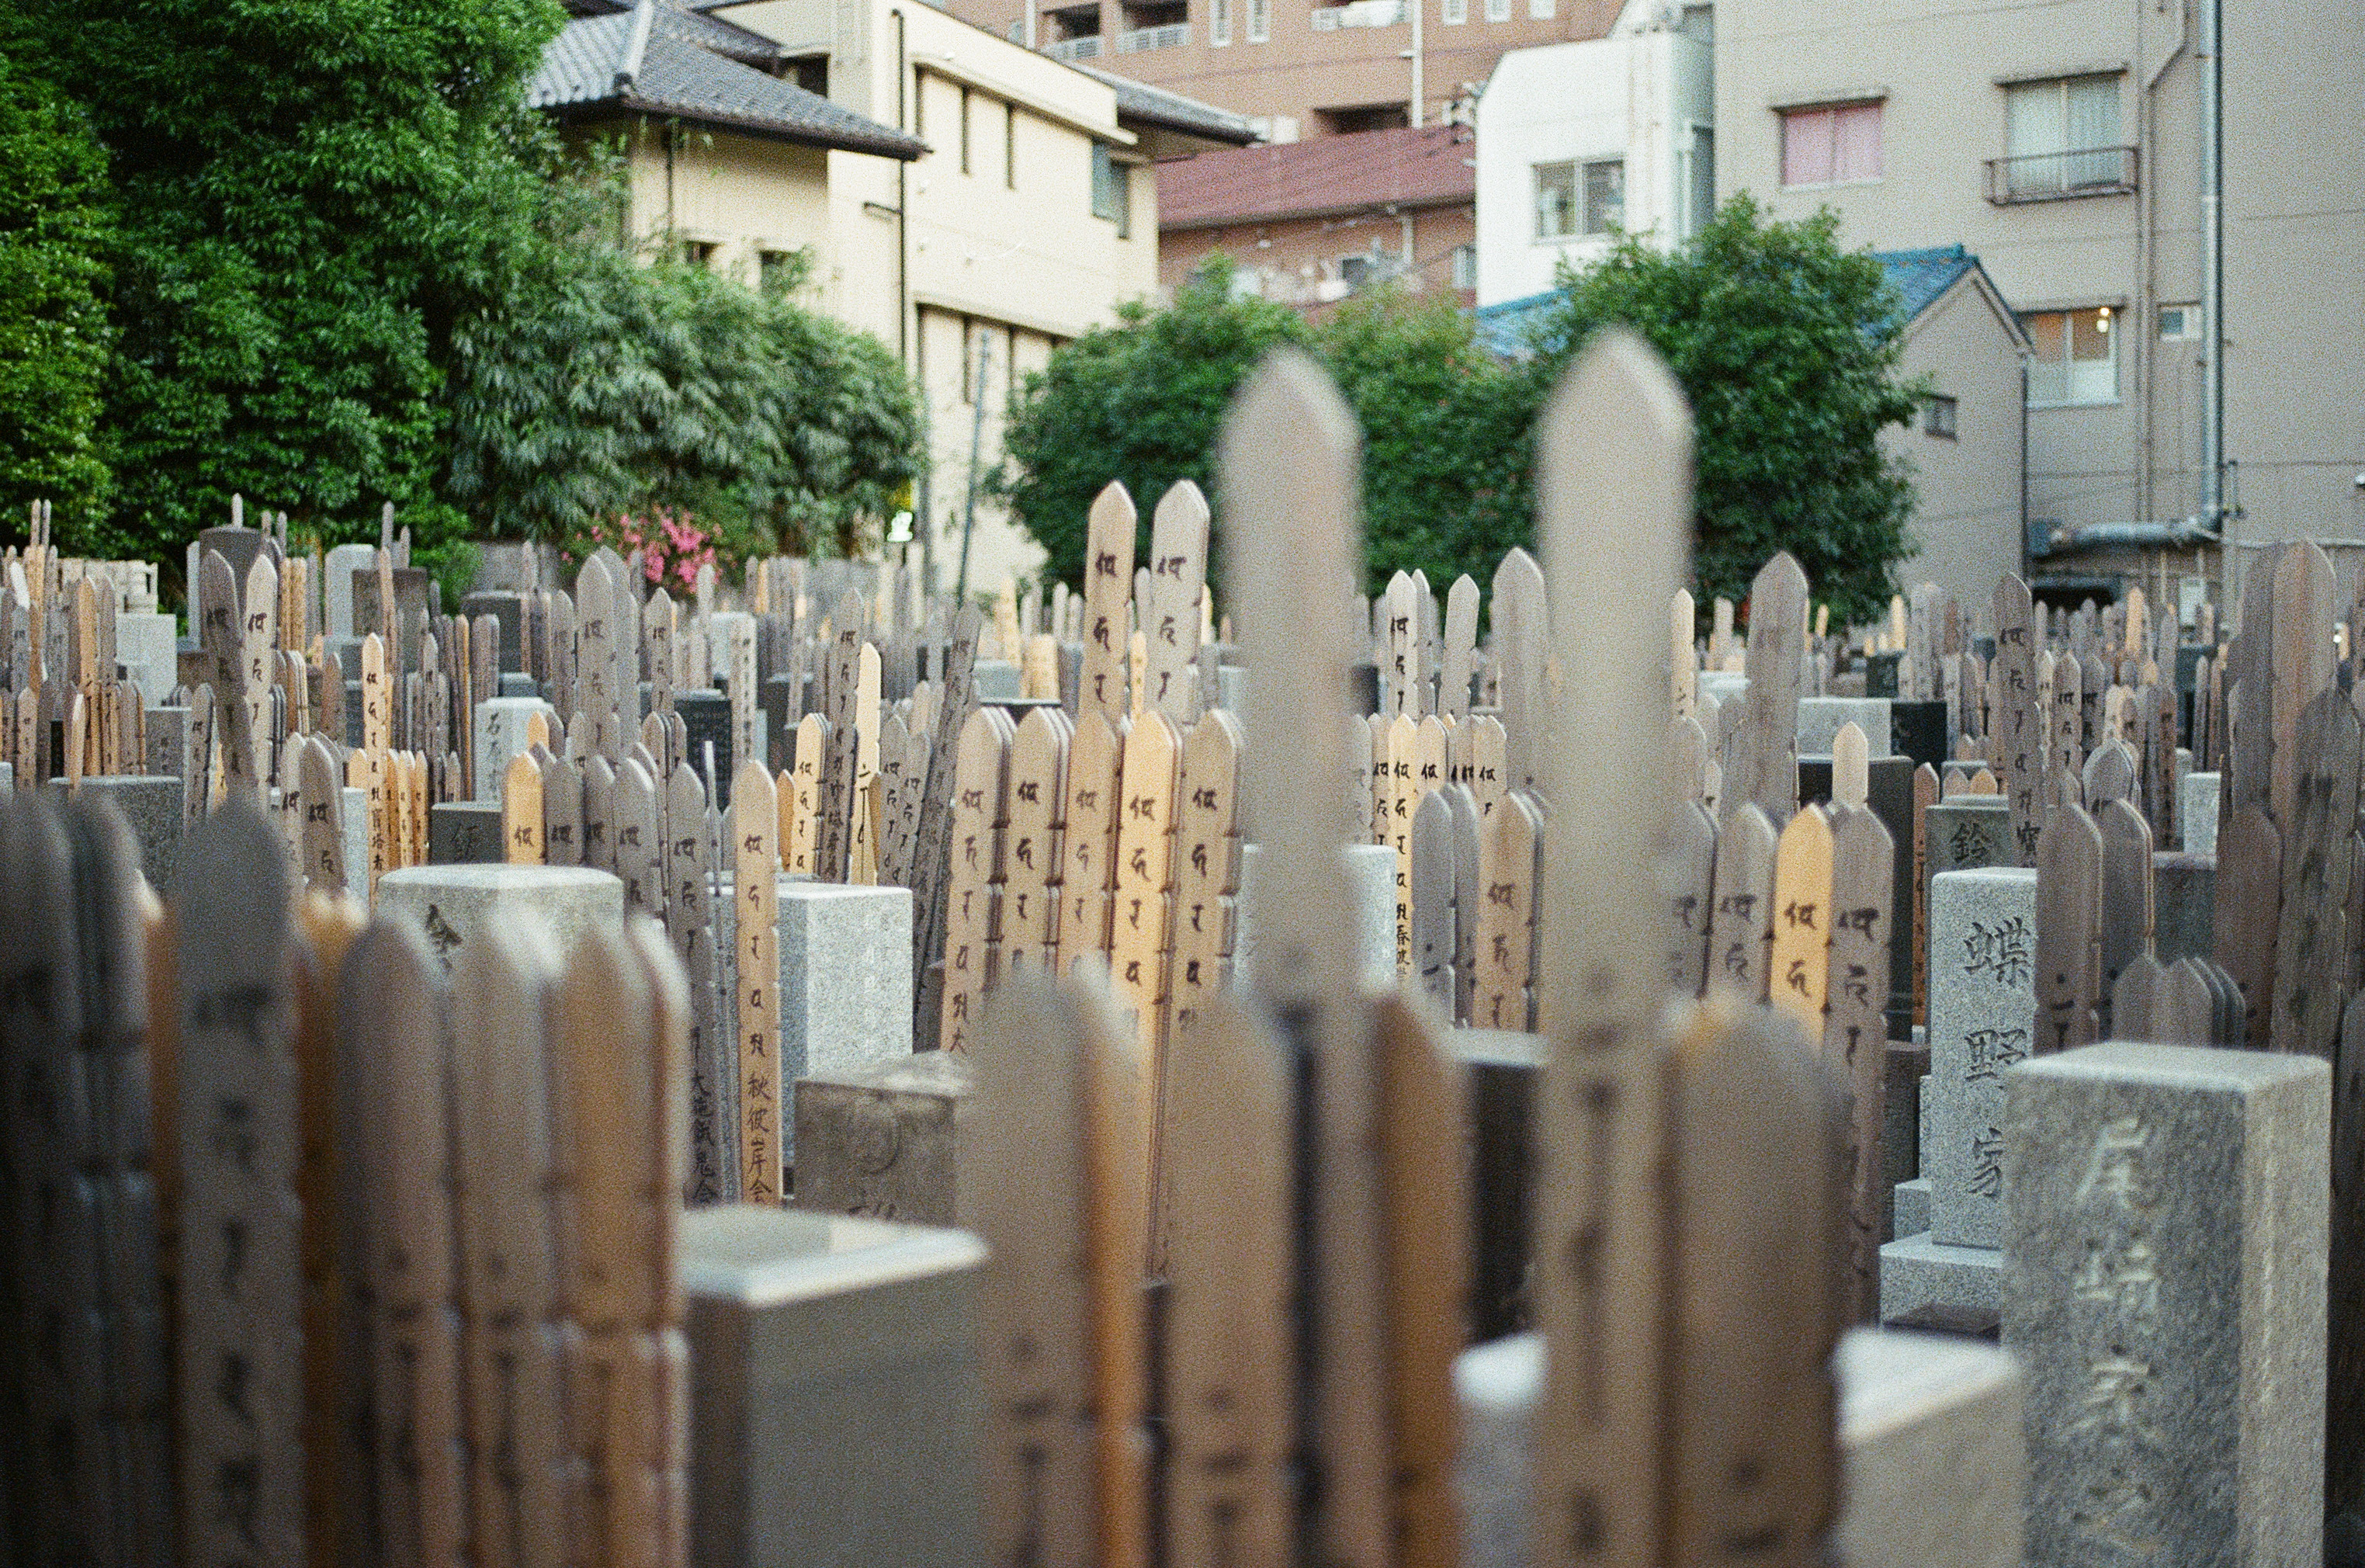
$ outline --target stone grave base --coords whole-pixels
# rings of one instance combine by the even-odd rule
[[[1880,1316],[1884,1325],[1975,1334],[1993,1333],[2000,1327],[2001,1305],[2001,1253],[1996,1249],[1937,1244],[1926,1230],[1884,1245],[1881,1249]]]
[[[1892,1235],[1900,1240],[1919,1238],[1929,1231],[1931,1220],[1932,1195],[1928,1178],[1917,1178],[1897,1183],[1893,1189]]]

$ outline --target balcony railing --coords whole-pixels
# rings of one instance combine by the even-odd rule
[[[2137,149],[2126,146],[2019,156],[1988,161],[1985,165],[1987,199],[1996,206],[2134,193],[2137,180]]]
[[[1190,39],[1190,28],[1187,22],[1159,27],[1138,28],[1122,31],[1116,35],[1116,53],[1139,52],[1188,46]]]
[[[1405,0],[1353,0],[1352,4],[1315,8],[1310,14],[1312,28],[1317,31],[1328,31],[1344,28],[1378,28],[1400,25],[1407,20]]]
[[[1044,51],[1053,59],[1067,61],[1097,58],[1103,54],[1102,39],[1097,36],[1086,36],[1053,42],[1047,46]]]

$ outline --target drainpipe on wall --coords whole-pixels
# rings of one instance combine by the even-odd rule
[[[1411,9],[1410,86],[1409,126],[1418,128],[1424,124],[1424,37],[1423,27],[1426,0],[1406,0]]]
[[[2225,510],[2224,493],[2223,263],[2222,162],[2222,17],[2219,0],[2200,0],[2198,21],[2202,53],[2202,132],[2200,154],[2200,213],[2203,244],[2202,287],[2204,345],[2202,522],[2206,530],[2222,534]]]

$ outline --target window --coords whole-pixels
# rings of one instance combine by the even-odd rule
[[[2100,404],[2117,400],[2116,324],[2113,308],[2106,306],[2087,309],[2024,314],[2019,319],[2034,347],[2028,369],[2028,402],[2031,407]]]
[[[715,242],[685,240],[679,242],[678,258],[682,263],[703,268],[711,266],[720,246]]]
[[[1877,101],[1792,109],[1782,113],[1782,184],[1786,186],[1811,186],[1880,179],[1882,173],[1881,140],[1882,104]]]
[[[1485,19],[1489,23],[1508,22],[1510,18],[1510,0],[1485,0]]]
[[[1929,395],[1922,399],[1922,428],[1926,435],[1948,440],[1956,440],[1957,400],[1954,398],[1941,395]]]
[[[2120,134],[2119,80],[2117,74],[2097,74],[2014,84],[2007,89],[2005,194],[2021,198],[2124,188],[2126,172],[2118,146]]]
[[[1687,211],[1687,237],[1698,234],[1713,220],[1715,207],[1714,135],[1712,128],[1694,123],[1691,128],[1691,147],[1686,156],[1685,173]]]
[[[801,252],[768,249],[758,252],[758,284],[760,291],[768,294],[786,292],[794,289],[803,281],[807,270],[805,254]]]
[[[813,55],[796,58],[787,63],[796,85],[819,96],[827,97],[829,60],[827,55]]]
[[[1017,111],[1014,105],[1005,104],[1004,176],[1006,188],[1015,190],[1016,144],[1018,123]]]
[[[1552,19],[1555,15],[1555,0],[1529,0],[1529,13],[1530,19]]]
[[[1271,27],[1271,0],[1247,0],[1248,40],[1252,43],[1263,43],[1269,41]]]
[[[962,345],[961,388],[960,400],[965,406],[976,402],[979,365],[977,356],[981,350],[982,337],[973,319],[963,316],[961,319]]]
[[[1352,254],[1339,258],[1338,264],[1339,277],[1351,289],[1359,289],[1374,278],[1374,257],[1363,254]]]
[[[1536,239],[1548,240],[1602,234],[1623,222],[1623,160],[1612,159],[1586,162],[1535,165]]]
[[[970,88],[964,85],[959,90],[959,170],[964,175],[971,174],[971,93]]]
[[[1474,290],[1476,284],[1476,253],[1474,245],[1465,244],[1454,248],[1451,253],[1452,286],[1457,290]]]
[[[1210,0],[1208,14],[1208,40],[1211,47],[1227,47],[1231,41],[1231,17],[1230,0]]]
[[[2198,341],[2201,337],[2202,313],[2199,306],[2190,304],[2161,306],[2158,312],[2158,337],[2163,341]]]
[[[1129,168],[1113,157],[1109,144],[1096,141],[1093,145],[1092,183],[1092,212],[1093,217],[1115,222],[1119,238],[1129,238]]]
[[[1443,25],[1455,26],[1465,25],[1468,20],[1468,0],[1440,0],[1440,18]]]

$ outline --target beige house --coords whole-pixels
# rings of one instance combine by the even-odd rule
[[[1017,376],[1046,364],[1054,345],[1113,319],[1116,306],[1157,288],[1157,210],[1149,161],[1253,140],[1245,121],[1162,92],[1089,73],[905,0],[760,0],[689,9],[659,0],[572,21],[547,52],[532,101],[577,123],[628,132],[633,231],[753,282],[798,250],[811,258],[806,295],[816,307],[892,346],[924,390],[933,461],[914,499],[916,552],[944,588],[959,576],[973,476],[999,461],[1004,404]],[[968,582],[973,592],[1039,568],[1041,552],[981,495],[968,552]],[[644,41],[633,86],[618,88],[637,33]]]
[[[1719,193],[1748,190],[1787,218],[1833,207],[1846,243],[1890,251],[1958,243],[1980,259],[2029,337],[2027,507],[2034,575],[2070,598],[2135,570],[2181,577],[2186,603],[2248,543],[2302,535],[2365,537],[2365,11],[2353,0],[2225,6],[2214,51],[2209,31],[2220,0],[2057,0],[2047,5],[1924,0],[1722,0],[1715,16]],[[2222,203],[2212,202],[2212,149],[2218,151]],[[2228,551],[2206,544],[2222,518]]]

